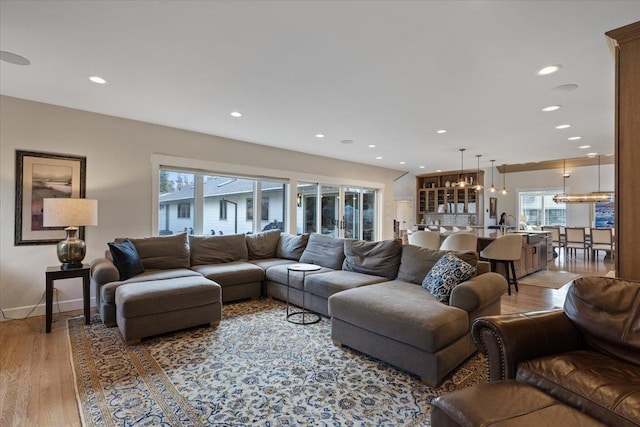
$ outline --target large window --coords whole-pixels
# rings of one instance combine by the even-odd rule
[[[159,222],[158,220],[159,234],[163,235],[184,232],[193,233],[194,229],[194,219],[191,210],[194,205],[195,199],[194,197],[195,175],[191,173],[178,173],[166,171],[160,171]]]
[[[557,194],[562,193],[562,189],[544,189],[546,190],[524,191],[518,192],[519,200],[519,210],[520,216],[525,216],[527,225],[544,226],[566,226],[566,205],[563,203],[557,203],[553,201],[553,197]]]

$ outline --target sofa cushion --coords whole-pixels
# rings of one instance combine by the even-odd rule
[[[115,304],[115,292],[118,287],[124,284],[146,282],[154,282],[163,280],[167,280],[185,277],[200,277],[202,276],[198,273],[189,269],[174,269],[170,270],[145,270],[144,272],[126,280],[122,281],[109,282],[100,287],[100,300],[105,303]]]
[[[447,251],[436,250],[424,248],[413,245],[403,245],[400,265],[397,278],[403,281],[420,285],[429,271]],[[475,267],[478,261],[478,253],[474,251],[462,251],[460,252],[455,252],[456,256]]]
[[[189,236],[191,251],[191,266],[211,264],[219,264],[248,259],[248,251],[246,241],[246,236],[243,234],[236,234],[232,235],[206,236]]]
[[[402,249],[402,243],[401,239],[397,239],[375,242],[348,239],[344,243],[344,250],[345,258],[342,268],[345,271],[354,272],[384,277],[391,281],[396,278],[398,271]]]
[[[292,264],[282,264],[273,266],[267,269],[265,273],[267,280],[284,285],[287,285],[288,275],[288,267]],[[291,272],[289,275],[289,285],[294,288],[299,289],[303,289],[302,276],[304,275],[300,272]],[[333,271],[333,270],[323,267],[319,270],[305,272],[306,281],[313,275]]]
[[[129,239],[133,242],[140,257],[145,270],[163,269],[186,268],[190,268],[189,256],[190,250],[186,232],[177,234],[165,236],[157,236]]]
[[[432,353],[437,351],[465,335],[469,333],[469,319],[466,311],[440,303],[427,291],[422,287],[396,280],[347,290],[333,294],[329,299],[329,312],[331,316],[361,328]]]
[[[293,264],[297,262],[293,260],[274,258],[268,258],[270,259],[250,260],[249,262],[261,268],[265,271],[274,266],[288,264]]]
[[[516,374],[516,379],[533,385],[560,400],[571,405],[611,426],[637,425],[640,420],[640,367],[599,352],[582,350],[562,353],[529,360],[519,363]]]
[[[348,271],[329,271],[322,274],[309,275],[306,279],[304,285],[304,289],[311,294],[321,297],[325,299],[337,292],[362,286],[369,285],[386,281],[384,277]]]
[[[344,259],[344,245],[345,239],[328,236],[316,233],[312,233],[309,238],[308,242],[300,258],[300,262],[318,265],[335,270],[341,270]]]
[[[450,252],[442,256],[440,259],[427,274],[422,282],[422,286],[426,289],[440,302],[448,303],[453,288],[459,284],[475,276],[476,268],[454,255],[454,253]]]
[[[286,259],[298,261],[306,247],[309,239],[309,234],[295,235],[285,233],[281,233],[276,250],[276,257]]]
[[[246,242],[248,253],[248,260],[259,259],[266,259],[275,257],[278,244],[281,232],[279,229],[275,229],[255,234],[246,235]]]
[[[614,355],[622,359],[640,366],[640,300],[640,282],[601,277],[582,277],[575,280],[568,290],[564,306],[565,313],[574,323],[582,333],[589,345],[603,352]]]
[[[125,239],[124,242],[120,243],[109,242],[108,244],[113,262],[118,270],[120,280],[126,280],[140,273],[144,272],[144,267],[134,244],[129,239]]]
[[[251,263],[244,261],[235,261],[221,264],[200,265],[192,267],[193,270],[218,283],[222,286],[227,286],[257,282],[261,282],[264,278],[265,273],[263,269]]]

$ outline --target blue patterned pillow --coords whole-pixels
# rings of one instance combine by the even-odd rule
[[[440,302],[448,303],[451,292],[455,286],[475,276],[476,272],[476,268],[459,258],[453,252],[448,252],[439,259],[425,277],[422,283],[422,287],[426,289]]]

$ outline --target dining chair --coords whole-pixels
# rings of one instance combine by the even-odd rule
[[[508,294],[511,295],[511,285],[514,284],[516,292],[518,292],[518,284],[514,261],[519,260],[522,254],[522,236],[518,234],[506,234],[495,239],[484,249],[480,252],[480,256],[490,261],[491,271],[496,272],[496,263],[500,263],[504,265],[508,288]]]
[[[477,251],[477,243],[478,239],[475,234],[461,232],[447,236],[440,246],[440,250],[463,251]]]
[[[577,250],[579,249],[583,250],[585,260],[589,258],[590,243],[586,241],[586,231],[584,227],[566,227],[565,232],[566,233],[565,240],[565,256],[572,253],[577,256]]]
[[[560,229],[560,227],[548,226],[543,226],[542,229],[543,231],[547,231],[551,232],[552,246],[554,248],[558,248],[558,255],[560,251],[560,250],[564,248],[564,246],[563,242],[561,238]]]
[[[614,260],[614,254],[613,233],[611,228],[591,228],[591,253],[593,261],[597,260],[597,251],[605,251],[605,259],[606,257],[606,252],[611,253],[611,259]]]
[[[420,230],[415,232],[408,236],[408,240],[410,244],[430,249],[439,249],[440,245],[440,233],[436,232],[424,230]]]

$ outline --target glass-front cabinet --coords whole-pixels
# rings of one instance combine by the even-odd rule
[[[484,180],[484,171],[465,174],[464,178],[468,185],[462,188],[456,185],[462,177],[453,173],[448,173],[424,175],[417,178],[418,201],[417,206],[418,219],[428,214],[433,215],[443,214],[456,215],[475,215],[481,212],[482,207],[479,204],[483,201],[475,187],[478,182],[482,185]]]

